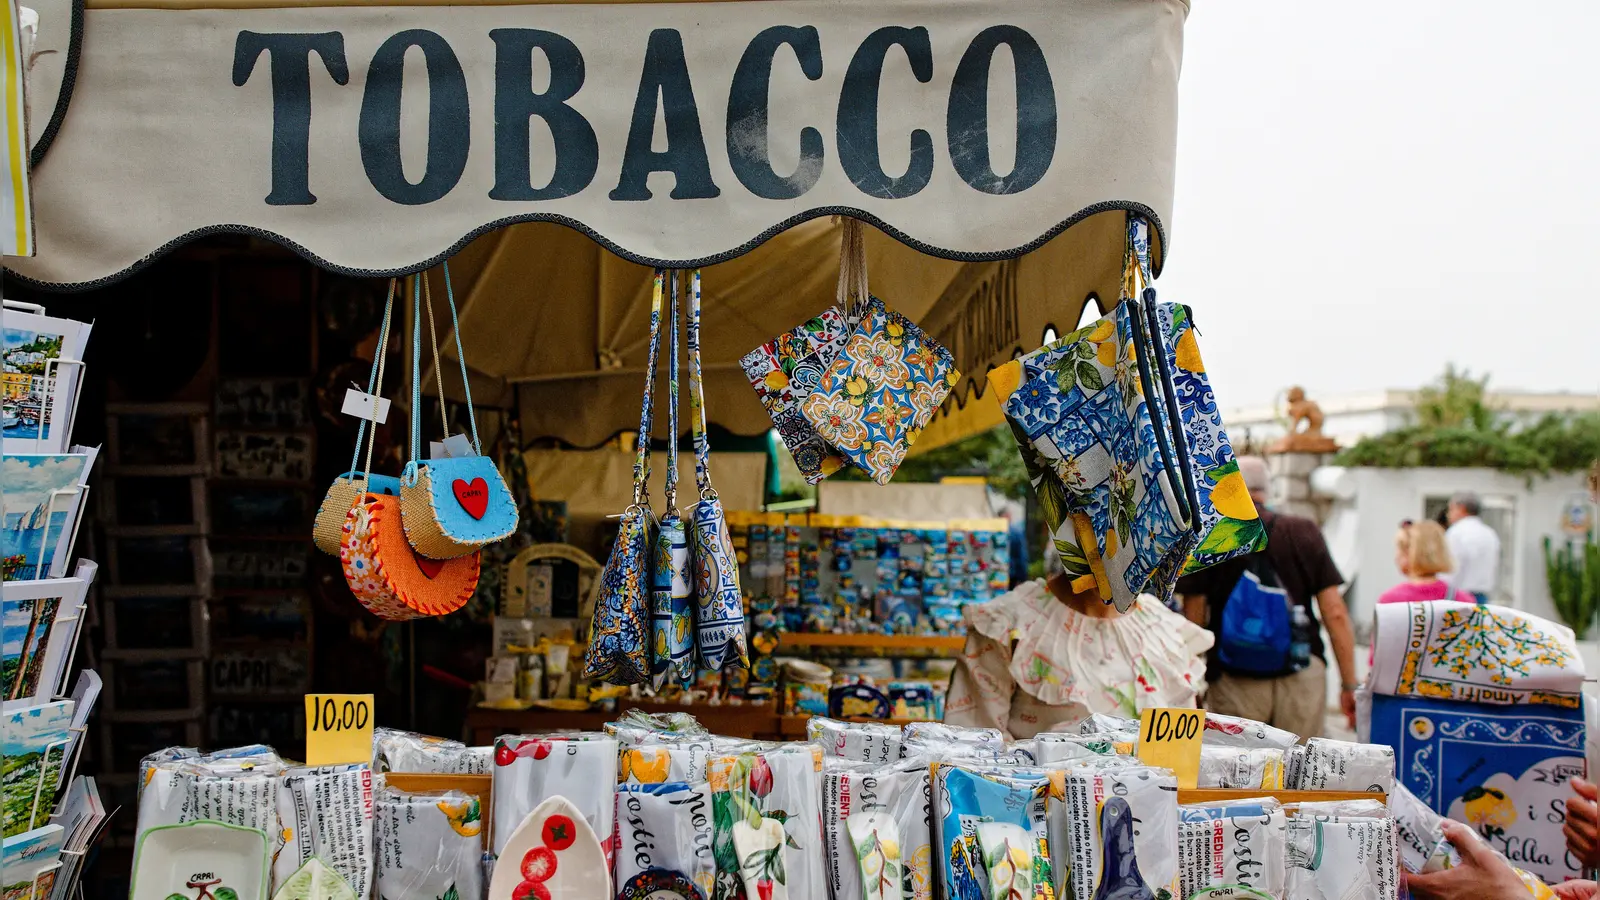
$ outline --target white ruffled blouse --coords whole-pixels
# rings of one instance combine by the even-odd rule
[[[1136,718],[1146,707],[1193,707],[1204,686],[1205,656],[1214,635],[1148,597],[1141,597],[1123,616],[1097,619],[1075,611],[1055,597],[1041,580],[1028,582],[990,602],[964,608],[969,636],[953,676],[945,708],[945,723],[1002,729],[1013,741],[1064,727],[1097,712]]]

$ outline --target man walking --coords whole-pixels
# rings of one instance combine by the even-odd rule
[[[1204,706],[1213,711],[1263,721],[1306,738],[1323,734],[1327,707],[1327,665],[1318,614],[1331,642],[1341,679],[1340,702],[1342,712],[1354,728],[1356,676],[1350,616],[1340,589],[1343,581],[1316,523],[1308,518],[1271,512],[1265,507],[1269,478],[1266,460],[1247,455],[1238,460],[1245,483],[1267,529],[1267,549],[1181,578],[1176,590],[1183,598],[1186,617],[1216,633],[1223,653],[1212,652],[1207,679],[1211,686]],[[1309,644],[1308,653],[1302,645],[1300,661],[1292,651],[1284,667],[1276,671],[1248,670],[1226,665],[1223,628],[1223,611],[1245,573],[1263,585],[1272,580],[1287,595],[1296,643]]]
[[[1475,493],[1464,491],[1456,494],[1450,499],[1446,514],[1449,524],[1445,536],[1455,564],[1454,571],[1445,579],[1453,589],[1471,594],[1481,603],[1487,603],[1496,588],[1501,545],[1497,532],[1480,518],[1481,500]]]

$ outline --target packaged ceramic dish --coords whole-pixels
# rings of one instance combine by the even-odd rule
[[[373,768],[375,772],[458,774],[489,775],[492,761],[492,747],[469,747],[460,742],[411,732],[385,728],[374,728]]]
[[[898,760],[902,755],[902,729],[888,724],[843,722],[822,717],[813,717],[807,721],[807,739],[820,745],[826,755],[847,760],[885,764]]]
[[[713,851],[718,867],[711,900],[743,900],[747,884],[767,885],[748,896],[755,897],[762,891],[794,899],[826,896],[826,869],[820,831],[823,751],[816,743],[747,744],[745,751],[712,759],[708,771],[713,803]],[[750,862],[759,863],[755,871],[748,868]]]
[[[693,884],[703,898],[712,895],[716,869],[713,851],[713,809],[709,785],[703,781],[696,783],[674,782],[620,785],[617,794],[618,845],[615,852],[615,886],[624,897],[634,890],[643,891],[647,884],[662,884],[677,878]]]
[[[1395,778],[1395,757],[1393,748],[1385,745],[1355,743],[1317,737],[1308,740],[1299,778],[1292,788],[1302,790],[1354,791],[1390,793],[1393,789]]]
[[[375,795],[374,827],[378,892],[380,898],[437,897],[477,898],[483,896],[483,824],[479,797],[456,791],[409,793],[381,787]]]
[[[312,858],[317,858],[339,875],[358,897],[368,896],[373,881],[374,867],[373,844],[373,773],[367,763],[332,766],[292,768],[279,779],[277,795],[278,818],[284,841],[273,862],[273,884],[280,885]]]
[[[1178,824],[1176,779],[1169,770],[1137,766],[1109,770],[1070,772],[1062,779],[1069,834],[1067,852],[1057,857],[1066,864],[1073,897],[1158,895],[1163,891],[1172,894],[1177,888],[1178,861],[1173,847]]]
[[[512,834],[535,807],[552,796],[564,796],[577,807],[596,835],[611,836],[614,832],[615,788],[618,778],[618,742],[602,733],[567,733],[559,734],[500,736],[495,743],[495,767],[492,780],[493,854],[499,856]],[[606,861],[609,869],[611,842],[608,837],[601,841],[608,854]]]
[[[942,885],[943,896],[955,900],[988,898],[997,878],[1009,882],[1018,877],[1026,877],[1025,897],[1037,896],[1033,888],[1055,884],[1049,845],[1046,802],[1050,792],[1050,778],[1040,770],[974,771],[959,764],[935,763],[931,767],[935,867]],[[979,823],[1007,826],[1006,833],[980,835]],[[991,854],[996,840],[1009,850],[1002,855]],[[1019,834],[1028,840],[1025,848],[1015,847]],[[1008,851],[1020,850],[1024,858],[1014,858]]]
[[[1398,837],[1394,819],[1385,817],[1308,816],[1302,813],[1289,820],[1286,836],[1286,897],[1292,900],[1321,900],[1328,897],[1346,900],[1390,900],[1397,896],[1400,882]]]
[[[1202,745],[1197,786],[1201,788],[1280,790],[1284,788],[1285,751],[1274,748],[1259,748],[1219,747]]]
[[[929,820],[929,766],[918,761],[905,761],[886,765],[829,758],[824,761],[822,805],[822,825],[828,883],[833,900],[881,900],[885,897],[928,900],[932,897],[932,853]]]
[[[1179,897],[1189,898],[1204,890],[1233,886],[1243,887],[1270,897],[1281,897],[1284,891],[1287,818],[1277,802],[1269,797],[1221,804],[1197,804],[1180,807],[1178,833]]]

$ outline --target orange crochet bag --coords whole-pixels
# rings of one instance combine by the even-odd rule
[[[365,492],[346,516],[339,556],[345,577],[356,599],[373,614],[388,620],[400,621],[429,616],[442,616],[462,608],[474,593],[481,572],[479,552],[447,560],[433,560],[416,553],[406,538],[401,519],[399,498]]]

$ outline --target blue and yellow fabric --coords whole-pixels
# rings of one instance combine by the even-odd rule
[[[696,460],[696,484],[700,498],[691,511],[689,527],[693,573],[695,645],[700,667],[716,671],[733,662],[748,669],[749,662],[738,564],[725,514],[709,475],[710,453],[707,432],[699,333],[701,314],[701,274],[698,269],[692,275],[687,328],[692,433]]]
[[[650,596],[652,564],[659,526],[649,506],[647,487],[650,440],[653,428],[652,401],[661,327],[664,273],[658,270],[653,283],[649,349],[634,470],[634,501],[623,514],[613,549],[603,569],[592,618],[583,678],[623,685],[644,683],[650,679]]]
[[[678,454],[679,357],[678,350],[680,280],[677,272],[669,272],[668,331],[669,335],[668,402],[669,437],[664,485],[665,507],[656,539],[651,601],[652,652],[651,657],[651,684],[659,691],[670,679],[684,685],[692,682],[694,675],[694,632],[691,608],[690,560],[686,525],[677,508]]]

